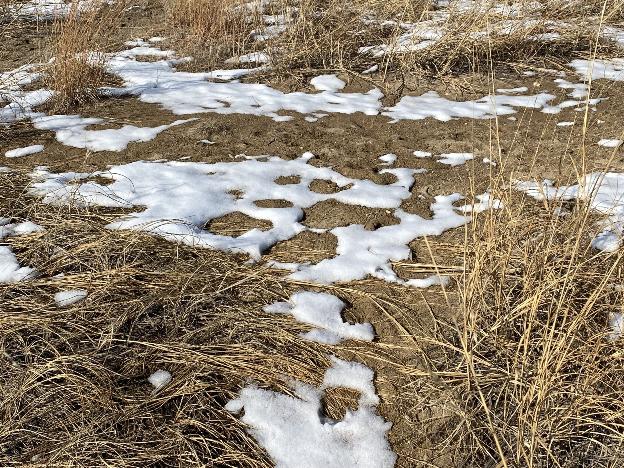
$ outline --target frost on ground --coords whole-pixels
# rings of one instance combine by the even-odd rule
[[[373,371],[364,365],[332,358],[332,367],[326,372],[323,385],[318,389],[300,382],[292,382],[295,397],[251,386],[244,388],[238,397],[227,404],[226,409],[234,413],[245,410],[241,420],[248,425],[249,431],[266,450],[278,468],[385,468],[394,466],[396,456],[391,450],[386,437],[391,425],[376,413],[376,406],[379,400],[375,392],[373,382]],[[359,404],[356,411],[348,410],[343,420],[336,421],[322,415],[322,399],[326,388],[348,388],[360,392]]]
[[[470,220],[462,209],[453,205],[463,198],[458,194],[437,197],[431,207],[433,214],[431,220],[399,209],[402,202],[410,197],[416,171],[404,168],[383,169],[379,172],[396,176],[396,182],[380,186],[371,181],[346,177],[330,168],[313,166],[307,163],[314,155],[306,153],[299,158],[287,161],[278,157],[249,158],[238,162],[209,164],[184,162],[137,162],[113,167],[108,171],[93,174],[67,173],[54,174],[41,167],[33,175],[35,181],[30,190],[31,194],[43,197],[44,202],[50,204],[78,204],[111,207],[146,207],[110,224],[108,228],[142,230],[178,242],[200,247],[247,253],[252,259],[259,260],[263,251],[308,229],[302,222],[304,209],[326,200],[375,208],[395,209],[394,216],[400,220],[400,224],[381,227],[371,232],[359,224],[333,228],[329,231],[337,237],[338,245],[335,257],[313,264],[290,265],[290,278],[323,284],[361,279],[371,276],[392,282],[421,287],[437,283],[437,278],[405,280],[399,279],[389,262],[407,259],[410,255],[409,243],[418,237],[439,235],[449,229],[459,227]],[[213,234],[204,228],[211,220],[236,212],[273,223],[269,230],[252,229],[237,237]],[[312,191],[309,186],[314,179],[330,181],[345,189],[336,193],[323,194]],[[260,208],[255,202],[268,199],[289,201],[293,206],[284,208]],[[90,181],[80,184],[75,183],[95,175],[114,180],[109,186]],[[298,176],[301,181],[293,184],[277,184],[276,178]]]
[[[525,192],[538,200],[577,200],[586,201],[593,210],[605,214],[607,218],[601,223],[602,231],[592,240],[592,245],[595,249],[612,252],[620,247],[624,230],[624,174],[608,172],[609,173],[592,173],[584,177],[583,181],[579,184],[567,186],[555,187],[549,179],[541,183],[533,182],[516,182],[516,188]]]
[[[350,339],[373,341],[374,333],[371,325],[367,323],[359,324],[352,324],[346,323],[342,320],[341,313],[345,306],[343,302],[335,296],[326,293],[304,292],[292,294],[288,302],[278,302],[264,307],[265,312],[273,313],[290,314],[298,321],[317,327],[301,336],[306,339],[326,344],[337,344],[343,340]]]
[[[13,252],[9,246],[0,245],[0,283],[14,283],[34,277],[36,274],[35,270],[29,267],[21,267],[18,262]],[[24,235],[40,231],[43,229],[40,226],[28,221],[20,223],[11,223],[9,218],[0,218],[0,241],[6,237]]]

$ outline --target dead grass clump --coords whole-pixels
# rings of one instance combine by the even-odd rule
[[[557,1],[543,2],[544,13],[550,17],[557,17],[563,19],[569,19],[571,13],[577,17],[594,17],[604,15],[605,21],[612,21],[622,19],[624,12],[624,1],[620,0],[559,0]]]
[[[105,224],[121,213],[99,212],[36,205],[19,195],[19,184],[4,186],[3,215],[33,219],[45,227],[45,232],[9,239],[22,264],[34,267],[41,273],[39,279],[0,287],[0,464],[8,466],[228,466],[271,467],[268,456],[224,405],[250,380],[287,392],[283,376],[318,385],[329,362],[322,348],[297,337],[302,328],[285,317],[267,316],[260,311],[265,304],[282,299],[285,293],[280,283],[226,254],[181,247],[147,235],[104,229]],[[89,291],[85,301],[59,308],[52,297],[57,291],[79,288]],[[158,368],[171,372],[173,380],[157,391],[145,379]],[[16,173],[1,179],[2,184],[16,183]]]
[[[609,322],[611,314],[622,311],[624,271],[621,252],[610,255],[598,253],[588,245],[596,228],[585,207],[573,207],[563,216],[553,216],[553,205],[535,209],[533,202],[524,204],[520,195],[506,194],[504,208],[483,215],[469,230],[467,239],[466,272],[460,282],[460,316],[456,325],[440,326],[431,351],[433,374],[419,389],[424,407],[436,401],[444,404],[452,424],[446,431],[444,443],[457,448],[458,457],[468,466],[515,466],[519,467],[558,466],[621,466],[624,446],[624,372],[622,339],[614,339]]]
[[[360,47],[368,46],[382,41],[396,33],[402,22],[420,20],[431,5],[430,1],[393,0],[384,2],[375,0],[357,0],[349,2],[334,0],[300,0],[295,10],[291,10],[290,21],[285,31],[270,42],[269,47],[272,63],[282,73],[320,69],[332,69],[359,70],[371,59],[359,52]]]
[[[255,27],[261,22],[260,15],[261,11],[242,0],[169,0],[164,3],[166,16],[174,38],[183,51],[191,53],[205,65],[212,66],[218,61],[242,54],[252,42],[251,34]]]
[[[238,33],[245,23],[245,13],[247,12],[242,1],[238,0],[227,0],[223,1],[211,0],[171,0],[164,5],[169,19],[174,26],[182,27],[192,34],[195,39],[218,39]]]
[[[98,2],[85,9],[74,3],[67,16],[56,19],[53,30],[52,51],[53,59],[47,71],[46,83],[55,93],[52,104],[54,110],[61,110],[93,100],[98,96],[98,88],[104,85],[109,78],[104,68],[104,52],[117,28],[124,2],[116,2],[110,6],[107,2]]]
[[[445,17],[424,22],[412,32],[408,29],[385,43],[388,47],[383,59],[390,65],[402,70],[423,69],[439,75],[469,71],[488,71],[493,63],[498,67],[521,63],[549,69],[554,64],[565,65],[571,58],[591,51],[602,55],[610,53],[614,49],[611,40],[601,34],[606,24],[615,19],[599,10],[595,15],[590,15],[583,7],[578,9],[553,5],[539,6],[534,2],[517,2],[509,5],[496,2],[490,3],[485,2],[467,9],[451,4]],[[434,41],[427,42],[432,36]]]

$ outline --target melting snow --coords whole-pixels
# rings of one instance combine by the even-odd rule
[[[85,118],[75,115],[51,115],[33,119],[34,128],[56,132],[56,139],[65,145],[80,148],[84,148],[91,151],[124,151],[130,142],[145,142],[153,140],[158,134],[167,129],[187,122],[190,120],[178,120],[170,124],[156,127],[138,127],[131,125],[125,125],[118,129],[87,130],[87,126],[101,124],[106,121],[98,118]]]
[[[230,163],[209,164],[184,162],[158,163],[141,161],[114,167],[97,175],[110,178],[115,182],[107,186],[89,182],[75,187],[70,182],[90,175],[73,173],[55,174],[40,170],[36,175],[45,180],[33,185],[33,193],[45,196],[44,201],[50,203],[64,203],[74,201],[103,206],[119,207],[146,206],[145,210],[111,224],[110,228],[143,230],[192,245],[246,252],[256,259],[260,258],[261,253],[279,241],[289,239],[306,228],[300,223],[304,209],[324,200],[334,199],[341,202],[379,208],[396,208],[410,194],[409,189],[413,182],[412,169],[401,170],[387,169],[383,172],[397,173],[397,182],[387,185],[379,185],[367,180],[361,180],[345,177],[329,168],[316,167],[307,163],[314,155],[307,153],[298,159],[286,160],[276,157],[268,157],[266,161],[251,159]],[[254,229],[236,238],[213,234],[203,229],[204,224],[211,220],[234,212],[240,212],[255,218],[270,221],[274,226],[267,231]],[[331,194],[322,194],[311,191],[308,185],[315,179],[327,180],[347,189]],[[285,199],[295,206],[288,208],[261,208],[253,202],[265,199]],[[285,185],[275,184],[275,178],[294,175],[302,177],[300,183]],[[236,190],[243,192],[243,198],[237,198],[230,193]]]
[[[148,377],[148,381],[157,391],[170,383],[172,379],[171,373],[165,370],[158,369]]]
[[[446,154],[442,154],[438,157],[437,162],[448,165],[453,166],[463,165],[468,161],[474,159],[473,153],[448,153]]]
[[[610,339],[615,340],[621,338],[624,334],[624,313],[611,313],[609,319],[609,325],[611,329],[609,336]]]
[[[27,267],[20,267],[16,257],[10,248],[11,247],[0,245],[0,283],[14,283],[33,277],[36,273],[34,269]]]
[[[353,324],[345,323],[340,316],[345,305],[341,300],[331,294],[310,292],[300,292],[292,295],[288,302],[278,302],[265,307],[265,312],[274,313],[291,314],[297,321],[311,325],[317,328],[302,335],[307,340],[328,344],[336,344],[343,340],[348,339],[371,341],[374,337],[372,326],[368,323],[360,324]]]
[[[76,2],[67,2],[63,0],[32,0],[34,1],[8,3],[7,8],[9,17],[12,16],[27,18],[29,17],[40,21],[45,20],[51,20],[60,16],[67,16],[75,3],[79,11],[84,11],[93,8],[98,4],[98,0],[83,0]]]
[[[268,54],[261,52],[253,52],[237,57],[233,57],[225,61],[226,64],[247,63],[254,63],[258,64],[263,63],[270,63],[270,58]]]
[[[59,307],[66,307],[81,301],[85,299],[87,295],[87,291],[82,289],[73,290],[61,291],[54,295],[54,299],[56,303]]]
[[[44,149],[44,145],[32,145],[30,146],[24,147],[11,150],[5,152],[5,156],[10,158],[14,158],[26,156],[42,152]]]
[[[611,148],[616,148],[622,145],[623,141],[618,139],[603,139],[599,140],[598,145],[601,146]]]
[[[435,155],[436,161],[443,164],[453,166],[463,165],[468,161],[474,159],[474,153],[444,153],[439,155]],[[431,152],[418,151],[414,151],[412,154],[418,158],[428,158],[434,156]]]
[[[385,154],[387,155],[383,155],[378,158],[385,165],[392,165],[397,160],[397,156],[394,154]]]
[[[520,107],[538,109],[545,107],[556,96],[545,93],[527,96],[507,95],[489,95],[473,101],[452,101],[440,96],[437,92],[431,91],[419,96],[405,96],[394,106],[385,109],[381,114],[390,117],[394,123],[400,120],[418,120],[430,117],[443,121],[448,121],[455,118],[464,118],[487,119],[515,113],[514,107]]]
[[[400,224],[381,227],[371,232],[359,224],[334,228],[330,232],[337,237],[338,245],[335,257],[313,265],[300,264],[291,274],[292,278],[324,284],[365,278],[369,275],[389,281],[415,286],[423,285],[422,281],[398,279],[389,262],[408,259],[410,255],[408,243],[419,237],[438,235],[446,230],[460,226],[469,221],[453,204],[463,198],[458,194],[436,197],[432,206],[433,216],[430,220],[397,208],[410,196],[416,170],[403,168],[385,169],[379,172],[394,174],[396,182],[381,186],[370,181],[345,177],[332,169],[308,164],[313,155],[306,153],[293,161],[269,156],[263,161],[253,158],[235,162],[211,164],[174,161],[165,163],[139,161],[94,174],[66,173],[54,174],[41,167],[32,175],[37,181],[31,188],[31,194],[43,196],[44,202],[53,204],[74,203],[112,207],[146,207],[110,224],[108,228],[142,230],[175,241],[197,246],[229,251],[245,252],[257,261],[269,247],[309,229],[301,223],[304,209],[326,200],[375,208],[395,209],[394,216],[400,220]],[[273,226],[269,230],[252,229],[237,237],[218,235],[205,230],[204,226],[212,220],[237,211],[253,218],[270,221]],[[310,190],[309,185],[315,179],[330,181],[345,189],[336,193],[322,194]],[[261,208],[254,203],[266,199],[284,199],[294,206],[285,208]],[[110,178],[114,183],[103,185],[90,181],[82,184],[74,183],[94,175]],[[284,176],[300,176],[300,182],[286,185],[276,184],[275,179]],[[242,192],[242,197],[232,196],[233,191]]]
[[[177,64],[188,62],[189,58],[176,59],[173,51],[156,48],[149,42],[140,39],[128,42],[132,48],[105,56],[107,70],[122,79],[125,85],[120,88],[105,88],[100,91],[113,96],[134,95],[145,102],[158,104],[178,115],[209,112],[223,114],[244,114],[269,117],[277,121],[292,120],[291,116],[280,114],[285,111],[303,114],[307,120],[313,122],[327,113],[349,114],[359,112],[369,115],[385,115],[395,122],[399,120],[416,120],[430,118],[446,121],[456,118],[469,118],[486,119],[516,113],[516,107],[538,109],[550,113],[556,113],[567,107],[578,106],[579,100],[566,101],[558,105],[549,104],[555,96],[545,93],[534,95],[519,95],[523,88],[502,89],[503,94],[486,96],[473,101],[451,101],[432,91],[419,96],[405,96],[395,106],[384,108],[381,102],[383,94],[377,87],[365,93],[341,92],[346,83],[334,75],[321,75],[312,79],[311,84],[319,91],[315,93],[294,92],[285,93],[263,84],[234,81],[261,69],[218,70],[202,73],[181,72],[174,69]],[[104,123],[99,119],[83,119],[77,116],[44,116],[33,111],[34,107],[47,101],[53,94],[48,90],[22,91],[21,86],[39,77],[34,64],[0,75],[0,90],[9,103],[0,110],[0,122],[10,122],[28,117],[46,126],[47,119],[67,119],[67,128],[61,129],[71,144],[86,148],[99,145],[90,141],[91,137],[101,140],[120,139],[119,146],[107,142],[108,147],[123,147],[123,141],[141,141],[162,130],[164,126],[151,129],[129,126],[96,135],[90,133],[82,126],[85,122]],[[572,88],[574,97],[584,92],[584,85],[560,81],[559,86]],[[153,56],[158,60],[150,61],[137,60],[142,56]],[[260,59],[259,55],[238,58],[243,61]],[[589,102],[593,105],[601,100],[595,99]],[[223,82],[210,81],[215,79],[227,81]]]
[[[234,414],[244,410],[241,421],[247,424],[249,431],[267,451],[278,468],[388,468],[394,466],[396,458],[385,437],[391,426],[375,411],[379,400],[374,390],[372,370],[361,364],[332,358],[332,367],[326,372],[323,385],[318,389],[300,382],[292,382],[295,397],[251,386],[244,388],[237,399],[231,400],[225,407]],[[336,421],[322,415],[322,399],[326,388],[347,387],[361,393],[357,410],[348,410],[343,420]]]
[[[36,274],[35,270],[29,267],[20,267],[16,257],[9,246],[0,246],[0,283],[13,283],[34,277]],[[4,218],[0,218],[0,241],[5,238],[10,236],[25,235],[35,232],[42,231],[41,227],[29,221],[20,223],[10,223],[10,219]]]
[[[324,91],[337,92],[341,90],[345,87],[346,83],[334,75],[321,75],[311,79],[310,84],[316,89],[320,91]]]
[[[441,235],[444,231],[464,225],[469,219],[457,213],[453,204],[463,198],[458,194],[447,196],[436,196],[431,208],[433,215],[432,219],[426,219],[399,209],[395,210],[394,216],[401,220],[399,224],[381,227],[371,232],[359,224],[335,228],[329,231],[337,237],[338,244],[335,257],[323,260],[315,265],[301,265],[297,271],[291,274],[289,278],[323,284],[363,279],[369,275],[387,281],[417,287],[430,284],[431,280],[424,283],[419,279],[403,280],[398,277],[389,262],[409,259],[411,252],[408,244],[419,237]]]
[[[579,59],[573,60],[570,64],[584,80],[589,80],[590,77],[595,80],[602,79],[606,79],[616,81],[624,81],[624,58],[612,58],[614,59],[602,60],[585,60]]]
[[[521,87],[511,88],[502,88],[495,90],[499,93],[506,94],[516,94],[523,93],[528,91],[528,88],[525,86]]]

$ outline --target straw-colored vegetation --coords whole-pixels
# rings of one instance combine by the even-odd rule
[[[44,232],[10,241],[22,261],[42,273],[42,279],[0,288],[0,343],[0,465],[7,466],[143,466],[154,464],[166,466],[270,466],[268,459],[237,419],[222,407],[249,379],[285,391],[284,377],[318,384],[328,363],[323,349],[298,338],[299,327],[289,319],[262,314],[262,305],[282,299],[287,290],[265,272],[254,270],[226,254],[183,248],[148,236],[108,231],[103,225],[118,213],[64,209],[33,205],[30,199],[20,195],[19,175],[0,176],[2,214],[8,216],[34,218],[46,228]],[[60,309],[53,300],[54,291],[81,288],[90,291],[85,302]],[[174,376],[172,384],[156,392],[146,379],[156,369],[168,369]]]
[[[433,378],[419,380],[418,395],[424,408],[435,402],[445,405],[450,424],[442,438],[455,448],[468,466],[620,466],[624,461],[624,409],[621,341],[615,340],[609,325],[611,314],[621,312],[624,273],[621,252],[606,255],[589,248],[596,226],[586,207],[556,203],[540,206],[511,192],[500,192],[507,207],[482,214],[479,220],[468,228],[465,251],[465,273],[459,281],[460,312],[455,323],[440,323],[429,351]],[[562,215],[553,215],[554,207],[560,207]]]
[[[97,98],[99,88],[107,83],[107,76],[104,66],[104,58],[101,54],[106,51],[119,27],[120,14],[124,6],[123,0],[110,5],[104,1],[91,4],[87,9],[81,9],[74,3],[68,15],[54,19],[51,49],[52,61],[48,67],[45,82],[55,93],[53,107],[57,110],[67,109]]]

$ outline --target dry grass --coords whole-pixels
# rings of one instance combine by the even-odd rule
[[[606,24],[617,19],[616,11],[620,11],[624,3],[620,0],[617,7],[613,5],[603,12],[600,7],[603,2],[594,2],[592,10],[587,9],[588,4],[571,5],[567,2],[547,2],[544,7],[536,10],[533,2],[513,3],[519,7],[508,11],[500,10],[501,3],[493,3],[490,8],[474,11],[450,10],[450,16],[443,26],[443,37],[432,46],[412,54],[401,54],[397,64],[401,69],[419,67],[441,74],[479,70],[487,73],[493,63],[498,67],[520,63],[547,68],[564,65],[573,57],[585,54],[590,51],[605,55],[613,50],[613,45],[601,36],[600,32]],[[390,54],[389,61],[398,60]],[[553,39],[539,39],[549,36]]]
[[[103,226],[119,213],[95,212],[40,206],[19,195],[21,179],[16,173],[1,176],[3,215],[32,218],[47,228],[45,232],[10,240],[22,263],[33,266],[41,273],[41,278],[1,288],[0,294],[0,395],[0,465],[9,466],[271,466],[266,455],[235,417],[222,408],[248,380],[286,391],[283,376],[318,384],[328,363],[324,350],[297,337],[302,328],[286,317],[267,316],[260,311],[263,305],[283,298],[286,291],[280,283],[226,254],[184,248],[148,236],[107,230]],[[64,308],[54,305],[54,292],[82,287],[90,292],[85,302]],[[146,378],[158,368],[172,372],[173,383],[155,393]]]
[[[356,0],[350,3],[336,0],[303,0],[288,29],[271,44],[271,56],[275,58],[275,65],[284,74],[293,69],[311,70],[316,69],[334,69],[361,70],[368,58],[358,53],[359,48],[383,40],[397,29],[395,24],[386,28],[368,20],[373,18],[381,20],[390,19],[394,22],[407,21],[420,18],[429,6],[430,1],[419,1],[393,0],[388,2]]]
[[[299,326],[288,319],[260,314],[261,306],[284,297],[291,290],[266,271],[259,271],[228,255],[180,247],[141,234],[107,231],[103,226],[120,213],[40,206],[18,194],[27,180],[0,174],[2,216],[33,219],[46,227],[46,232],[10,240],[22,263],[41,271],[41,279],[1,288],[0,295],[0,423],[0,464],[52,466],[269,466],[267,455],[222,406],[250,379],[286,392],[282,375],[316,384],[328,363],[323,349],[298,339]],[[554,203],[540,206],[500,187],[494,189],[506,208],[484,213],[466,231],[465,244],[454,248],[466,260],[458,291],[443,291],[457,311],[457,321],[439,321],[429,330],[409,337],[428,368],[409,367],[399,360],[382,362],[403,376],[414,377],[413,386],[402,388],[401,403],[426,416],[434,407],[437,421],[426,421],[406,436],[418,441],[421,431],[440,443],[434,450],[454,453],[459,466],[622,466],[624,449],[624,365],[621,341],[609,339],[609,315],[622,309],[624,272],[621,254],[596,254],[588,245],[595,228],[586,206],[570,205],[567,217],[553,216]],[[356,52],[360,46],[392,41],[403,31],[397,23],[428,17],[430,2],[309,0],[275,3],[269,13],[291,17],[287,31],[264,44],[253,40],[253,32],[267,29],[256,12],[242,14],[239,0],[174,0],[165,4],[170,24],[189,47],[198,47],[212,61],[268,47],[276,73],[316,73],[321,69],[363,69],[372,61]],[[479,32],[504,19],[499,13],[454,15],[447,21],[448,34],[433,48],[409,54],[388,53],[380,62],[403,71],[419,68],[444,73],[524,61],[562,60],[593,47],[597,24],[622,19],[622,1],[577,2],[575,9],[563,9],[560,2],[549,3],[542,21],[509,35],[492,34],[488,41],[469,40],[469,32]],[[112,10],[94,10],[79,14],[75,9],[66,19],[57,21],[55,53],[48,84],[59,93],[55,106],[63,108],[94,98],[106,77],[100,62],[87,52],[103,51],[115,20]],[[563,34],[556,49],[531,37],[549,31],[546,21],[565,18],[576,26]],[[56,306],[52,295],[61,289],[87,288],[87,301],[64,309]],[[145,378],[159,367],[173,372],[172,384],[154,393]],[[396,265],[410,271],[456,273],[458,267],[433,264]],[[362,18],[372,10],[378,19],[393,19],[388,25],[363,25]],[[234,222],[220,226],[232,234]],[[310,249],[304,255],[328,254]]]
[[[164,4],[166,17],[173,36],[182,51],[191,53],[205,65],[214,66],[220,61],[235,55],[240,55],[248,48],[253,41],[251,37],[252,32],[261,21],[259,11],[246,7],[247,2],[242,0],[167,0]]]
[[[336,0],[275,0],[267,4],[263,13],[273,15],[270,20],[260,16],[260,10],[242,6],[240,0],[217,2],[213,0],[173,0],[165,3],[171,26],[179,35],[182,30],[184,49],[202,58],[209,57],[211,67],[219,60],[264,49],[271,57],[273,72],[276,76],[307,74],[320,70],[346,70],[359,72],[376,63],[385,71],[398,70],[405,73],[416,70],[424,70],[438,75],[483,69],[488,70],[487,64],[495,61],[497,66],[521,62],[543,67],[566,61],[570,58],[594,49],[601,27],[620,21],[624,4],[623,0],[597,0],[590,2],[549,2],[536,11],[534,2],[517,2],[507,10],[501,9],[501,4],[484,2],[480,9],[466,10],[453,6],[445,20],[439,21],[439,11],[431,1],[393,0],[384,2],[376,0],[354,0],[347,2]],[[404,50],[424,40],[416,34],[412,40],[403,37],[413,24],[419,22],[423,27],[440,32],[442,36],[429,47],[408,51]],[[378,56],[359,52],[360,47],[385,45],[387,51]],[[608,40],[600,39],[598,53],[609,53],[613,47]],[[275,35],[271,33],[276,18],[285,21],[283,31]],[[538,39],[541,35],[558,34],[556,40],[549,41]],[[267,40],[257,41],[258,36],[265,36]]]
[[[109,79],[104,67],[104,52],[118,29],[120,15],[125,5],[123,1],[112,4],[103,1],[94,3],[88,10],[80,10],[75,3],[67,16],[55,20],[51,46],[53,59],[47,70],[46,85],[56,93],[51,106],[56,110],[64,110],[97,98],[98,88],[106,84]]]
[[[436,437],[447,450],[453,450],[463,466],[569,467],[582,466],[621,466],[624,461],[624,401],[621,396],[624,383],[622,341],[610,339],[609,315],[622,310],[624,271],[622,252],[609,255],[594,251],[588,245],[595,230],[594,221],[584,206],[565,206],[572,211],[564,217],[552,215],[555,203],[539,207],[516,193],[501,191],[506,208],[483,214],[467,231],[465,258],[466,272],[459,282],[459,316],[456,323],[439,323],[435,335],[421,338],[433,344],[428,351],[432,377],[419,380],[416,393],[423,411],[437,404],[443,407],[447,424]]]

